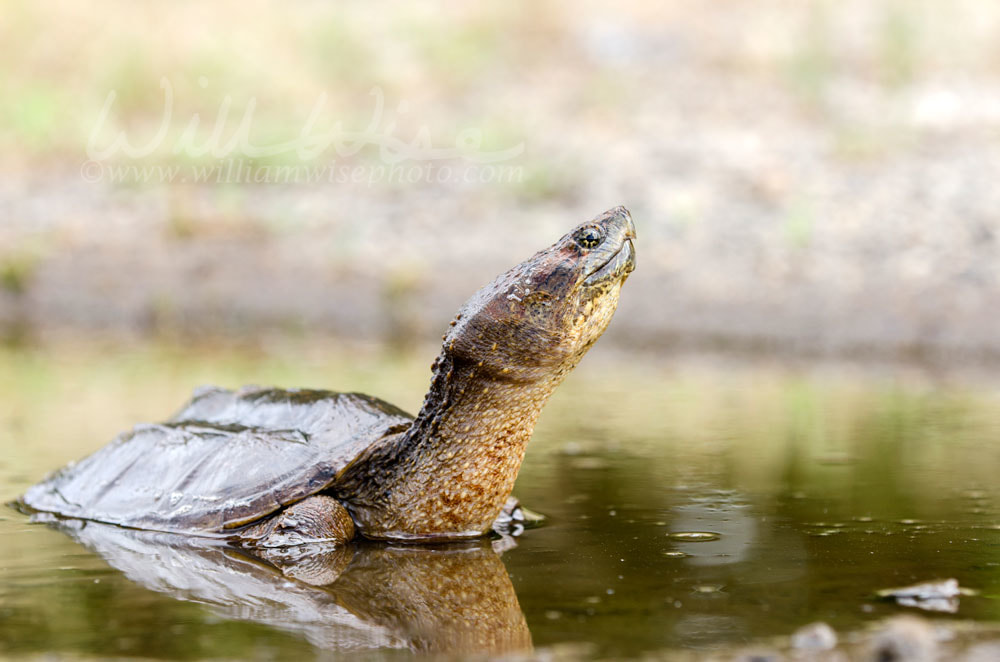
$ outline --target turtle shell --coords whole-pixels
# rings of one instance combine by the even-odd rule
[[[210,387],[199,390],[178,414],[162,424],[140,424],[91,455],[60,470],[28,490],[21,501],[31,509],[144,529],[197,533],[216,533],[248,523],[331,486],[339,475],[360,453],[384,436],[406,429],[413,417],[386,402],[361,394],[311,390],[284,390],[250,387],[235,391]]]

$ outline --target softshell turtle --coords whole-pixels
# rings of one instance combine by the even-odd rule
[[[604,331],[616,309],[621,286],[634,268],[634,226],[629,212],[620,206],[576,227],[553,245],[501,275],[470,298],[457,313],[432,369],[434,378],[416,418],[381,400],[361,394],[248,387],[237,391],[214,388],[200,389],[180,412],[162,424],[140,424],[86,458],[61,469],[27,491],[20,501],[28,509],[142,529],[232,537],[250,545],[279,546],[317,540],[349,541],[358,531],[366,538],[404,541],[461,539],[484,535],[505,508],[537,417],[550,394]]]

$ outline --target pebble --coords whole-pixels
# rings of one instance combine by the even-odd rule
[[[833,649],[837,644],[838,639],[836,634],[832,627],[823,622],[817,622],[802,627],[793,634],[791,640],[791,644],[793,648],[801,650],[818,651],[825,651]]]
[[[873,662],[930,662],[937,659],[937,641],[934,630],[928,622],[922,619],[910,616],[899,616],[888,620],[872,639],[869,659]]]

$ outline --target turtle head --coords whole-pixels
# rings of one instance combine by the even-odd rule
[[[534,424],[549,395],[606,328],[616,308],[622,284],[634,268],[634,226],[628,211],[620,206],[574,228],[554,244],[501,275],[470,298],[457,314],[433,367],[431,384],[418,417],[398,436],[387,435],[362,462],[355,461],[337,485],[338,494],[347,500],[352,517],[368,538],[468,537],[488,531],[512,490]]]
[[[516,381],[534,381],[555,375],[560,377],[574,367],[581,357],[605,330],[617,306],[621,286],[635,267],[635,228],[629,212],[623,207],[616,207],[573,229],[554,244],[503,274],[478,292],[463,306],[445,339],[444,352],[456,360],[471,362],[493,375]]]

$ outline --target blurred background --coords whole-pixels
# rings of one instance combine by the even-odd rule
[[[618,203],[629,206],[638,225],[638,264],[604,345],[767,354],[982,362],[1000,357],[1000,186],[1000,5],[984,0],[742,1],[713,2],[519,3],[475,7],[460,3],[211,3],[37,3],[2,0],[0,30],[0,330],[10,343],[52,338],[209,339],[256,343],[263,337],[318,338],[401,347],[435,340],[451,314],[474,289],[584,220]]]
[[[543,412],[515,492],[551,519],[503,557],[536,646],[588,641],[605,658],[787,634],[815,619],[849,630],[903,609],[872,601],[877,589],[951,576],[984,596],[963,600],[956,619],[999,624],[1000,415],[1000,3],[990,0],[764,0],[577,2],[89,2],[0,0],[0,504],[12,499],[47,472],[97,448],[137,421],[165,419],[201,383],[319,387],[372,393],[413,412],[419,408],[442,331],[463,301],[492,278],[611,206],[627,205],[637,223],[637,260],[610,329]],[[307,644],[289,635],[233,625],[201,607],[141,590],[64,536],[0,508],[0,654],[285,659]]]

